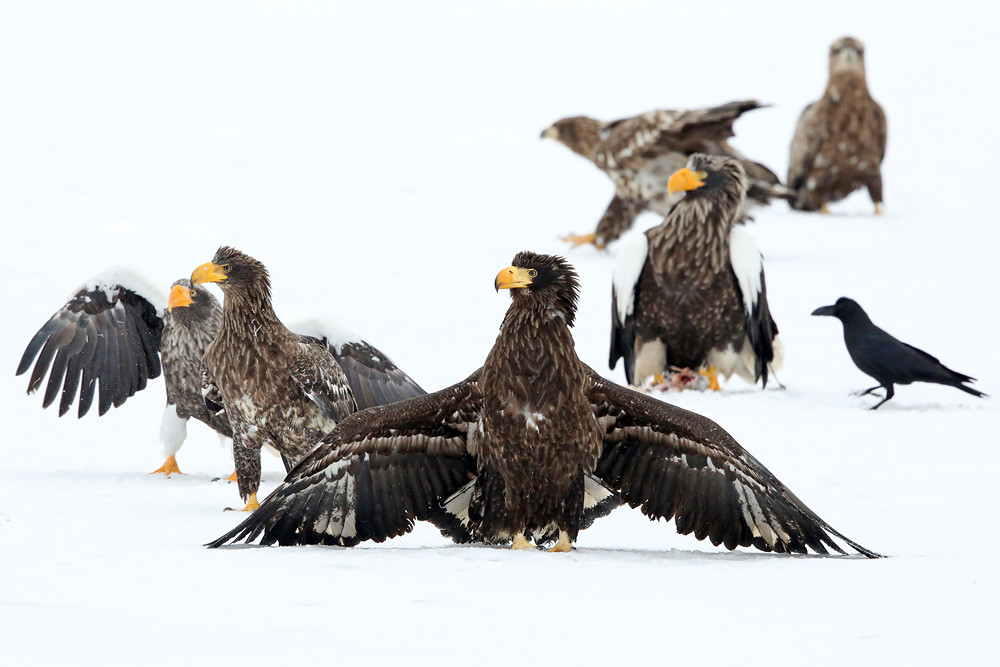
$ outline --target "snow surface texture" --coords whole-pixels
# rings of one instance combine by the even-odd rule
[[[970,664],[992,662],[997,579],[998,398],[979,400],[945,386],[911,385],[875,413],[866,410],[876,399],[848,395],[873,383],[849,362],[838,321],[808,314],[845,294],[858,300],[880,326],[1000,394],[996,264],[998,243],[995,90],[997,3],[939,5],[760,3],[447,3],[179,2],[156,5],[128,2],[9,2],[0,6],[0,229],[0,280],[10,288],[4,303],[3,453],[0,472],[0,664],[213,664],[255,656],[254,663],[455,664],[587,659],[584,664]],[[108,265],[128,265],[164,290],[229,243],[264,261],[272,272],[277,313],[287,322],[321,316],[348,322],[430,391],[463,378],[484,360],[510,298],[491,287],[496,273],[519,249],[566,253],[581,272],[583,291],[575,335],[581,358],[620,382],[606,367],[614,251],[566,250],[561,234],[591,232],[613,192],[609,180],[585,160],[537,135],[556,118],[583,113],[611,119],[659,107],[694,107],[752,97],[773,104],[738,121],[734,145],[783,175],[796,119],[825,86],[828,44],[847,33],[865,40],[870,89],[888,113],[890,136],[884,171],[887,214],[877,219],[865,192],[834,205],[830,217],[792,212],[783,204],[757,209],[750,230],[764,254],[769,300],[788,350],[782,390],[761,391],[733,378],[722,394],[687,393],[666,398],[715,419],[837,530],[893,558],[876,561],[724,552],[622,508],[580,535],[577,551],[567,555],[453,546],[427,525],[386,544],[357,548],[205,549],[200,545],[236,525],[237,489],[211,479],[231,472],[231,461],[209,430],[193,423],[178,459],[184,477],[149,476],[159,464],[163,380],[102,418],[60,419],[12,373],[24,346],[74,286]],[[264,456],[263,494],[281,482],[281,462]]]

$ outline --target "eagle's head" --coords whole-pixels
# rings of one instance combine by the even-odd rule
[[[168,312],[171,318],[178,318],[183,321],[190,322],[203,319],[219,308],[218,301],[207,289],[194,285],[188,279],[180,279],[173,283],[168,300]]]
[[[191,276],[191,283],[198,285],[209,282],[218,283],[225,293],[262,291],[270,295],[270,285],[268,271],[262,263],[240,251],[227,246],[222,246],[217,251],[211,261],[196,268]]]
[[[864,44],[855,38],[847,36],[837,40],[830,46],[829,63],[830,75],[849,73],[864,77],[865,72],[864,59]]]
[[[565,258],[559,256],[545,255],[523,251],[515,255],[511,265],[498,273],[495,280],[495,289],[510,289],[512,298],[516,302],[521,299],[539,300],[557,310],[569,326],[573,325],[576,312],[579,288],[578,274]]]
[[[746,174],[742,166],[737,160],[725,156],[697,153],[690,155],[687,166],[673,173],[668,181],[668,195],[680,195],[687,200],[732,200],[737,204],[741,203],[745,195],[747,184]]]
[[[577,153],[588,159],[592,159],[595,148],[600,141],[600,133],[603,126],[603,122],[584,116],[562,118],[541,132],[541,138],[550,138],[558,141]]]

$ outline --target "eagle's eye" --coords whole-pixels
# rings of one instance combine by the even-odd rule
[[[227,265],[224,265],[221,267],[224,273],[229,273],[231,270],[231,265]]]
[[[700,180],[704,181],[708,176],[708,172],[704,171],[698,171],[696,174],[699,179]]]
[[[192,289],[193,290],[189,290],[189,295],[193,300],[196,296],[196,291]]]
[[[537,270],[533,269],[529,269],[527,273],[529,277],[533,278],[537,276],[538,274]]]

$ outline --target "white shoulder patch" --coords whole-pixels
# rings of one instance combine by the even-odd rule
[[[333,346],[337,354],[341,354],[343,346],[350,343],[360,343],[365,341],[353,331],[339,323],[331,320],[313,319],[299,322],[289,328],[295,333],[321,339],[326,339],[329,345]]]
[[[734,225],[730,234],[730,260],[741,290],[746,312],[751,313],[758,299],[761,290],[762,256],[756,242],[747,230],[745,225]]]
[[[631,315],[634,309],[634,300],[635,288],[647,258],[648,252],[648,240],[645,232],[633,232],[622,240],[613,272],[613,290],[616,300],[618,321],[623,323],[628,315]]]
[[[78,289],[86,289],[90,291],[103,291],[110,301],[113,297],[111,286],[118,285],[134,292],[151,303],[159,311],[166,309],[167,301],[164,291],[157,288],[142,276],[128,269],[120,267],[112,267],[92,277]]]

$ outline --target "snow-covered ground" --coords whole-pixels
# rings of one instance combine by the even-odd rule
[[[999,393],[997,242],[997,3],[580,3],[129,2],[13,2],[0,4],[0,284],[6,285],[0,338],[7,371],[0,385],[0,661],[3,665],[245,662],[316,659],[357,664],[438,664],[560,661],[675,663],[991,664],[997,595],[998,404],[935,385],[905,386],[877,413],[848,393],[872,384],[848,360],[837,321],[808,314],[842,295],[853,296],[887,330],[977,378],[982,391]],[[234,486],[211,479],[231,472],[231,459],[209,430],[193,423],[178,460],[186,475],[169,479],[145,474],[160,464],[161,381],[104,417],[58,418],[12,374],[25,343],[80,282],[111,265],[128,265],[165,289],[227,243],[242,248],[271,267],[277,312],[287,321],[333,316],[366,335],[428,389],[442,388],[481,365],[509,299],[491,289],[493,278],[518,249],[565,253],[560,234],[590,231],[611,195],[611,184],[593,166],[538,133],[558,117],[583,113],[611,119],[657,107],[700,106],[751,97],[775,105],[739,120],[735,146],[783,174],[796,116],[824,87],[827,46],[845,33],[865,40],[869,83],[889,118],[885,216],[876,219],[863,192],[835,206],[830,217],[793,213],[781,204],[758,212],[752,230],[765,254],[769,297],[787,348],[784,391],[754,389],[734,378],[721,394],[669,395],[669,400],[717,420],[834,527],[891,558],[877,561],[723,552],[623,508],[585,532],[570,555],[453,546],[426,525],[388,544],[361,548],[203,549],[241,517],[220,510],[239,501]],[[584,280],[576,344],[582,359],[621,382],[624,374],[606,370],[613,249],[569,251]],[[265,457],[264,492],[282,478],[280,461]]]

